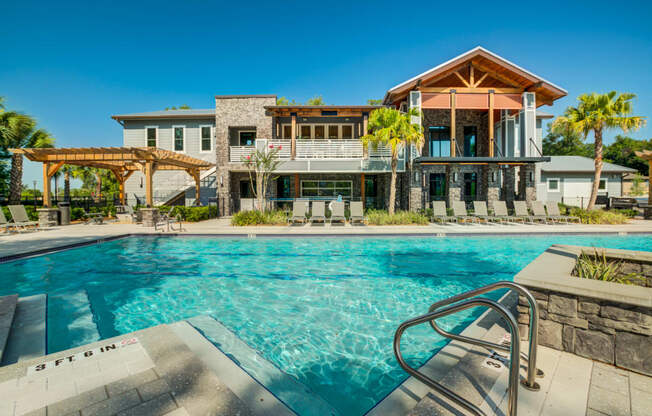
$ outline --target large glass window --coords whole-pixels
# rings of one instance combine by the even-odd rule
[[[277,188],[277,198],[292,198],[291,179],[289,176],[281,176],[276,180]]]
[[[338,132],[338,125],[329,125],[328,128],[328,138],[331,139],[337,139],[339,135]]]
[[[302,134],[300,134],[302,138],[307,139],[311,138],[311,126],[309,125],[301,125],[300,129],[301,133]]]
[[[341,181],[328,180],[324,181],[301,181],[301,197],[336,197],[340,195],[346,198],[350,198],[352,194],[352,181]]]
[[[342,130],[342,138],[345,139],[352,139],[353,137],[353,129],[351,125],[343,125],[341,126]]]
[[[211,126],[201,126],[200,128],[201,140],[201,151],[212,151],[212,147]]]
[[[146,132],[147,147],[156,147],[157,145],[157,128],[155,127],[147,127]]]
[[[292,132],[292,128],[291,125],[284,125],[283,128],[283,138],[287,139],[291,139]]]
[[[184,127],[175,127],[173,128],[174,132],[174,150],[177,151],[184,151]]]
[[[429,177],[429,182],[430,200],[444,200],[446,195],[445,189],[446,189],[446,173],[432,173]]]
[[[477,174],[473,172],[464,173],[464,200],[470,201],[476,199],[477,185]]]
[[[464,126],[463,133],[464,131],[464,157],[476,157],[476,148],[477,126]]]
[[[239,138],[240,146],[253,146],[255,145],[256,133],[255,131],[243,131],[239,132]]]
[[[429,128],[430,140],[430,155],[433,157],[450,157],[450,146],[451,142],[450,137],[450,130],[449,126],[433,126]]]
[[[314,128],[315,139],[324,139],[325,137],[325,126],[323,125],[315,125]]]
[[[240,197],[243,198],[253,198],[254,196],[253,190],[252,186],[252,182],[248,180],[244,180],[240,182]],[[256,184],[254,179],[253,186],[255,188]]]

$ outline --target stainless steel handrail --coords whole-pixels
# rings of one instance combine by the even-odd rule
[[[519,292],[527,299],[530,309],[529,341],[528,356],[523,355],[520,357],[527,361],[527,378],[522,381],[523,386],[530,390],[537,391],[541,388],[535,380],[535,377],[544,377],[543,371],[536,368],[538,340],[538,306],[535,299],[529,291],[519,284],[509,281],[500,281],[474,290],[466,292],[457,295],[432,304],[429,309],[430,313],[444,306],[451,304],[499,289],[507,288]],[[478,345],[490,349],[495,349],[505,351],[509,351],[509,347],[502,345],[478,339],[468,337],[447,332],[437,326],[436,322],[433,319],[430,324],[434,330],[442,336],[475,345]],[[519,343],[521,340],[512,338],[510,344]]]
[[[477,306],[489,307],[499,313],[508,324],[512,339],[519,339],[518,325],[512,314],[503,306],[494,301],[484,298],[473,298],[448,306],[440,308],[435,311],[406,321],[400,324],[395,334],[393,346],[395,355],[399,364],[406,372],[436,391],[442,394],[468,411],[480,416],[487,416],[481,409],[451,390],[430,378],[409,365],[403,358],[400,348],[400,341],[405,330],[410,327],[432,321],[438,318]],[[517,416],[520,345],[519,342],[511,342],[510,347],[510,358],[508,392],[508,416]]]

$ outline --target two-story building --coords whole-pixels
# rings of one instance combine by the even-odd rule
[[[418,108],[422,116],[413,122],[421,124],[426,139],[423,148],[402,148],[398,162],[397,207],[404,209],[422,209],[434,200],[485,200],[490,203],[495,200],[535,199],[540,174],[536,164],[549,160],[541,154],[542,120],[551,116],[536,110],[566,95],[566,91],[544,79],[482,48],[478,47],[416,76],[388,90],[382,104],[402,110]],[[278,155],[281,161],[268,193],[272,201],[333,199],[362,200],[367,207],[384,208],[388,203],[390,176],[390,154],[387,148],[364,148],[359,138],[368,132],[369,114],[380,106],[357,105],[326,106],[276,105],[276,95],[217,95],[214,110],[176,110],[114,116],[124,127],[125,146],[155,146],[182,152],[216,163],[216,168],[205,173],[201,199],[217,196],[221,215],[228,215],[240,209],[242,200],[252,197],[250,178],[242,161],[256,149],[281,148]],[[155,189],[163,189],[154,199],[159,203],[194,203],[194,191],[188,179],[161,173],[154,175]],[[139,187],[140,176],[133,174],[126,186],[126,193],[138,196],[145,191]]]

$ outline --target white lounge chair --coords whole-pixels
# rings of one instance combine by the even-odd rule
[[[314,221],[321,221],[325,224],[326,220],[325,209],[325,202],[323,201],[314,201],[312,204],[312,209],[311,214],[310,221],[311,225]]]
[[[350,217],[349,219],[351,223],[357,222],[366,223],[366,217],[364,216],[363,205],[362,201],[352,201],[350,204]]]
[[[333,221],[340,221],[344,223],[346,222],[346,219],[344,213],[344,202],[333,202],[332,205],[332,210],[330,220],[331,225]]]
[[[288,220],[289,223],[293,223],[297,222],[306,223],[306,201],[294,201],[293,204],[293,212],[292,216]]]
[[[442,223],[447,222],[456,222],[457,218],[453,216],[449,216],[447,213],[446,205],[444,201],[432,201],[433,216],[432,221],[435,222],[438,220]]]
[[[493,219],[493,218],[489,216],[486,202],[484,201],[473,201],[474,212],[471,215],[479,219],[479,220],[483,220],[488,223],[489,222]]]
[[[525,201],[513,201],[514,207],[515,217],[521,219],[525,222],[525,221],[533,223],[539,219],[540,222],[541,218],[537,218],[529,213],[527,205]],[[544,219],[545,222],[545,216]]]
[[[8,208],[12,217],[12,222],[16,229],[19,227],[25,230],[30,226],[39,227],[39,222],[35,221],[31,221],[28,216],[24,206],[20,205],[9,205]]]
[[[531,207],[533,214],[533,219],[537,220],[542,221],[547,224],[549,220],[554,222],[555,220],[551,217],[547,215],[544,207],[542,201],[531,201]]]
[[[471,222],[477,222],[478,218],[468,215],[466,208],[466,205],[464,201],[453,201],[453,213],[456,218],[458,223],[461,219],[464,222],[470,221]]]
[[[511,222],[515,220],[515,218],[509,215],[505,201],[493,201],[493,213],[492,218],[500,222]]]
[[[11,223],[8,222],[5,215],[4,216],[4,212],[0,206],[0,228],[4,228],[5,229],[5,233],[8,233],[9,231],[9,227],[11,227]]]
[[[550,201],[545,203],[545,207],[547,211],[548,216],[558,221],[564,221],[567,223],[570,221],[580,222],[581,221],[579,217],[566,215],[562,215],[560,212],[558,203]]]

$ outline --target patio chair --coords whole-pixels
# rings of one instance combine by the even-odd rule
[[[357,221],[363,224],[366,222],[366,218],[364,215],[363,205],[362,201],[352,201],[350,204],[350,217],[349,219],[352,224]]]
[[[456,218],[458,223],[461,219],[464,222],[470,221],[471,222],[477,222],[478,218],[471,216],[467,214],[466,205],[464,201],[453,201],[453,213]]]
[[[158,217],[154,223],[155,231],[158,231],[158,226],[165,227],[167,232],[174,231],[184,231],[182,224],[180,215],[175,215],[177,216],[172,215],[173,210],[166,214],[161,213]],[[173,229],[175,224],[178,226],[177,230]]]
[[[100,224],[104,223],[103,222],[103,215],[101,212],[91,213],[85,211],[82,208],[86,221],[83,223],[87,225],[91,223]]]
[[[438,219],[442,224],[445,222],[456,222],[457,218],[453,216],[449,216],[447,213],[446,205],[444,201],[432,201],[433,217],[431,222],[436,222]]]
[[[306,216],[306,207],[307,203],[304,201],[294,201],[293,204],[293,209],[292,216],[287,221],[292,224],[298,222],[304,223],[307,221]]]
[[[525,221],[529,222],[534,223],[536,219],[529,213],[527,205],[525,201],[513,201],[515,217],[522,219],[525,223]]]
[[[473,201],[474,212],[471,215],[479,220],[483,220],[488,223],[495,218],[490,217],[488,213],[487,205],[485,201]]]
[[[564,221],[567,223],[570,221],[580,222],[580,218],[575,216],[563,215],[560,212],[558,202],[549,201],[545,203],[545,207],[547,211],[548,216],[559,221]]]
[[[8,208],[12,217],[12,223],[17,230],[19,227],[25,230],[30,226],[39,227],[39,222],[35,221],[31,221],[28,216],[24,206],[20,205],[9,205]]]
[[[553,218],[547,215],[543,203],[540,201],[531,201],[531,207],[533,214],[533,219],[542,221],[547,224],[549,220],[553,222],[555,221]]]
[[[129,216],[132,223],[136,223],[141,222],[138,218],[138,214],[134,211],[132,206],[127,205],[116,206],[117,212],[119,214],[123,214]]]
[[[493,201],[493,213],[492,218],[500,222],[511,222],[518,219],[509,215],[505,201]]]
[[[332,204],[332,208],[330,220],[330,225],[334,221],[341,221],[346,224],[346,219],[344,213],[344,202],[333,202]]]
[[[5,233],[8,233],[11,226],[11,223],[7,221],[6,217],[4,214],[4,212],[0,206],[0,228],[4,228],[5,229]]]
[[[310,221],[311,225],[314,221],[321,221],[325,224],[326,220],[325,211],[325,202],[323,201],[314,201],[312,204],[312,209],[311,214]]]

